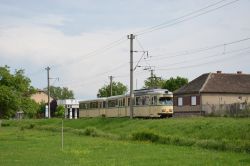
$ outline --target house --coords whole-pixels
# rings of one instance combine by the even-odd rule
[[[207,73],[200,76],[192,81],[188,84],[180,88],[174,92],[174,116],[196,115],[213,114],[223,115],[228,114],[237,114],[241,111],[249,108],[250,100],[250,74],[243,74],[240,70],[236,73],[232,74],[228,73],[222,73],[221,71],[217,71],[217,73]]]
[[[37,103],[48,103],[48,96],[46,92],[42,90],[40,90],[38,89],[36,93],[32,95],[31,94],[31,99],[35,100]],[[51,96],[50,98],[50,102],[52,102],[53,98]]]

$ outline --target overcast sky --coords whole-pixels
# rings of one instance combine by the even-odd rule
[[[137,35],[134,41],[134,51],[149,51],[149,56],[144,55],[138,66],[152,66],[156,75],[166,79],[171,77],[182,76],[191,80],[204,73],[220,71],[228,73],[234,73],[239,70],[250,74],[250,39],[250,13],[250,0],[244,0],[235,1],[231,0],[130,0],[122,1],[108,0],[104,1],[88,0],[0,0],[0,66],[7,65],[14,69],[24,69],[27,76],[31,78],[32,85],[39,89],[47,86],[46,73],[45,67],[51,66],[51,78],[59,77],[59,81],[51,80],[53,86],[66,86],[73,90],[77,99],[84,99],[95,98],[98,90],[103,85],[109,83],[108,75],[114,76],[114,81],[120,81],[129,87],[129,41],[126,36],[132,33]],[[150,72],[143,67],[139,67],[135,69],[134,87],[141,88],[145,79],[150,76]],[[134,53],[135,66],[142,55],[142,52]],[[163,24],[161,29],[156,28],[151,32],[149,28]],[[206,49],[217,45],[219,46],[212,49]],[[189,14],[200,9],[197,13]],[[207,5],[212,7],[204,9]],[[146,33],[140,34],[147,29]]]

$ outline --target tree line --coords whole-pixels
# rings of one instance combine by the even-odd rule
[[[44,114],[46,102],[37,103],[31,99],[31,96],[37,92],[37,89],[31,86],[31,81],[28,77],[24,75],[24,69],[15,70],[12,74],[10,70],[10,67],[6,66],[0,67],[0,119],[5,119],[14,118],[17,112],[21,112],[28,118],[34,118],[38,117],[42,114]],[[50,89],[51,96],[55,99],[65,99],[74,98],[74,92],[65,87],[57,87],[51,86]],[[47,91],[46,87],[43,91]]]
[[[148,77],[144,82],[144,84],[143,88],[150,89],[156,88],[167,89],[172,92],[189,83],[187,78],[177,76],[176,78],[172,77],[171,77],[168,79],[163,79],[162,77],[158,77],[155,75],[151,76],[153,77]],[[120,82],[112,82],[112,96],[119,95],[123,95],[128,92],[128,87]],[[111,95],[111,85],[105,85],[99,89],[97,95],[97,97],[110,97]]]
[[[17,112],[22,112],[28,118],[39,118],[45,111],[45,106],[47,103],[43,102],[41,103],[37,103],[30,97],[38,91],[31,85],[31,81],[25,74],[23,69],[15,70],[12,74],[8,66],[0,67],[0,119],[14,118]],[[175,90],[188,83],[188,79],[180,77],[165,79],[155,76],[147,78],[144,82],[144,88],[160,88],[167,89],[172,92]],[[55,98],[54,103],[55,105],[57,99],[74,99],[74,92],[66,87],[62,87],[50,86],[50,91],[51,97]],[[112,96],[121,95],[125,94],[128,90],[127,86],[120,82],[112,82]],[[110,89],[110,85],[103,85],[98,91],[97,97],[109,97],[111,94]],[[55,116],[62,116],[62,109],[60,106],[56,111],[56,107],[52,113]],[[47,88],[42,89],[47,93]]]

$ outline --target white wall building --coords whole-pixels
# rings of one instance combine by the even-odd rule
[[[57,100],[57,105],[63,105],[65,108],[65,118],[73,119],[77,119],[79,116],[79,101],[74,99],[66,99],[64,100]]]

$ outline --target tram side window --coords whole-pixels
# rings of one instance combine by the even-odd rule
[[[118,101],[119,107],[123,107],[125,103],[125,99],[119,99],[119,103]]]
[[[152,96],[151,99],[151,105],[156,105],[157,103],[157,96]]]
[[[142,105],[150,105],[150,97],[148,96],[144,96],[140,97],[142,98]]]
[[[96,102],[91,102],[90,104],[90,108],[98,108],[98,103]]]
[[[103,108],[106,108],[106,103],[107,102],[103,101]]]
[[[87,103],[84,103],[83,107],[84,109],[88,109],[89,108]]]
[[[142,98],[140,97],[136,97],[136,105],[142,105]]]
[[[90,109],[91,108],[90,103],[87,103],[87,109]]]
[[[115,107],[117,104],[117,100],[109,100],[108,103],[108,107]]]
[[[80,109],[84,109],[84,104],[82,103],[79,104]]]
[[[80,106],[79,104],[80,109],[87,109],[87,103],[80,103]]]
[[[147,96],[145,98],[145,103],[146,105],[150,105],[150,98],[151,97]]]
[[[102,102],[99,102],[98,105],[99,105],[98,108],[103,108]]]

